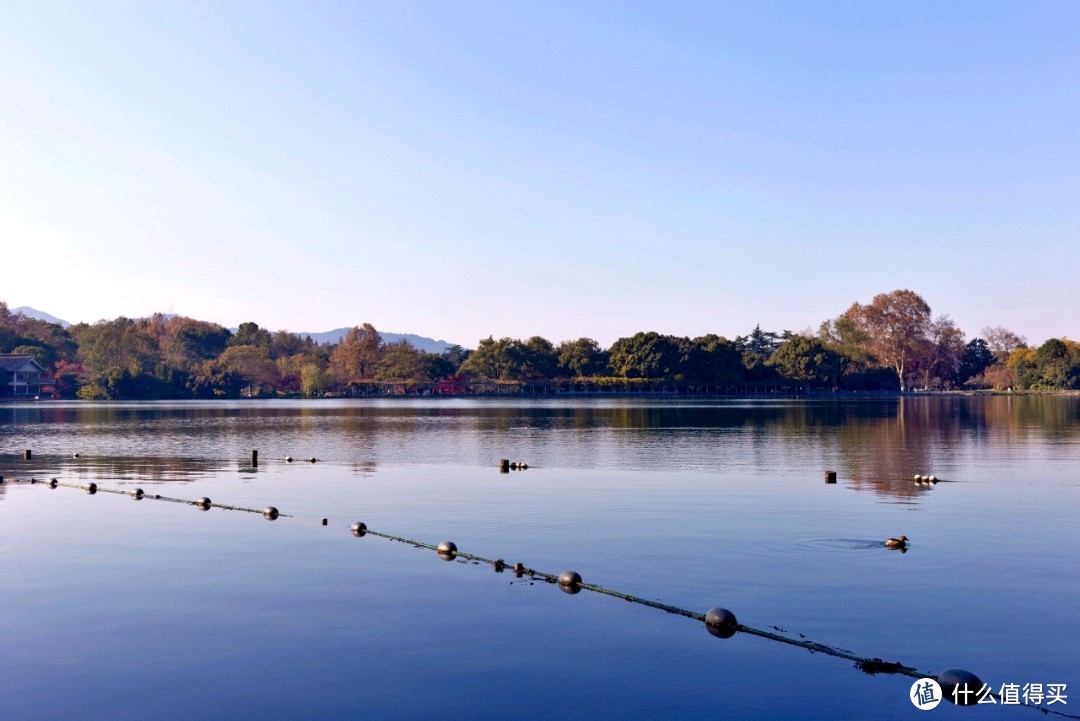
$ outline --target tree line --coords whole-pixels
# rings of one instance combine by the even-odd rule
[[[758,388],[799,386],[828,391],[874,390],[883,391],[974,389],[1058,390],[1080,388],[1080,343],[1053,337],[1037,347],[1028,346],[1025,338],[1002,327],[989,327],[970,341],[947,315],[934,316],[924,298],[908,289],[879,294],[866,304],[856,303],[835,318],[823,322],[817,330],[773,332],[756,327],[746,335],[729,339],[712,334],[691,338],[644,331],[619,339],[606,349],[590,337],[554,343],[542,337],[481,339],[474,350],[455,345],[440,354],[426,353],[405,342],[386,344],[370,322],[354,327],[337,344],[321,344],[287,331],[272,332],[253,322],[242,323],[235,332],[214,323],[181,316],[156,315],[138,319],[120,318],[66,327],[10,312],[6,303],[0,302],[0,353],[30,354],[47,369],[53,396],[98,399],[220,398],[336,395],[368,390],[373,384],[436,385],[448,381],[496,381],[514,383],[561,383],[583,381],[602,386],[664,381],[691,392],[725,392],[753,386]]]

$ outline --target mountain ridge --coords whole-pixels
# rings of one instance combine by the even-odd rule
[[[455,344],[449,342],[411,333],[397,333],[378,331],[384,343],[393,344],[406,341],[419,350],[430,353],[440,354]],[[327,331],[319,332],[299,332],[287,331],[302,338],[310,336],[317,344],[336,344],[350,331],[352,327],[343,327]],[[10,310],[14,313],[20,313],[26,317],[60,325],[65,328],[71,326],[70,322],[29,306],[21,306]],[[163,314],[167,317],[171,317],[176,314]],[[236,333],[237,328],[230,328],[232,332]]]
[[[69,327],[71,323],[63,319],[58,318],[46,312],[38,310],[29,306],[22,306],[11,309],[11,313],[21,314],[28,318],[57,324],[65,328]]]
[[[379,334],[385,344],[393,344],[406,341],[415,348],[425,352],[439,354],[455,344],[445,341],[410,333],[400,333],[386,332],[379,330]],[[320,344],[337,344],[353,327],[343,327],[334,330],[316,333],[304,332],[295,333],[302,338],[310,336],[316,342]]]

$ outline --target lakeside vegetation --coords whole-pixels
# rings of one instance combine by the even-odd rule
[[[934,316],[925,300],[909,289],[876,295],[867,305],[856,303],[812,332],[766,331],[758,327],[731,340],[711,333],[694,339],[648,331],[621,338],[605,349],[590,337],[553,343],[544,337],[481,339],[474,350],[454,346],[439,354],[425,353],[406,343],[387,344],[369,322],[352,328],[338,344],[321,344],[286,331],[272,332],[253,322],[242,323],[235,333],[213,322],[161,314],[139,319],[123,318],[62,326],[13,313],[0,301],[0,353],[31,354],[54,380],[48,388],[55,397],[93,399],[157,399],[348,395],[368,391],[376,384],[399,384],[402,390],[419,385],[432,392],[476,381],[567,384],[582,383],[598,388],[660,383],[689,392],[727,392],[745,388],[804,388],[827,391],[880,391],[982,389],[1043,391],[1080,389],[1080,343],[1053,337],[1037,347],[1028,346],[1025,338],[1002,327],[987,328],[970,341],[947,315]]]

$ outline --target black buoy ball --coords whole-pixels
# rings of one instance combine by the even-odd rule
[[[91,495],[96,494],[97,490],[97,484],[92,482],[85,487],[86,492]]]
[[[317,458],[313,457],[312,457],[309,459],[310,463],[314,463],[313,464],[317,462]]]
[[[267,520],[276,520],[279,516],[279,511],[274,507],[268,507],[262,511],[263,517]]]
[[[977,704],[979,697],[979,693],[983,686],[983,682],[977,675],[962,669],[948,669],[940,673],[937,680],[942,689],[943,695],[946,700],[955,704],[964,706]]]
[[[735,615],[730,611],[720,607],[710,609],[706,614],[705,619],[706,627],[709,633],[720,638],[729,638],[734,635],[737,630],[737,620]]]
[[[455,543],[451,541],[445,541],[440,543],[437,549],[439,556],[445,560],[450,560],[455,559],[458,549]]]
[[[49,487],[54,489],[58,487],[58,481],[55,477],[49,481]]]
[[[209,510],[212,504],[211,500],[206,497],[202,497],[196,501],[196,506],[201,510]]]
[[[286,461],[284,462],[291,463],[293,460],[294,459],[290,456],[286,456],[284,460]]]
[[[579,592],[582,581],[581,576],[576,571],[566,570],[561,573],[558,577],[558,584],[561,590],[573,594]]]
[[[141,500],[144,498],[145,494],[144,490],[140,488],[135,488],[131,493],[131,497],[135,500]]]
[[[365,523],[360,522],[352,523],[351,530],[352,534],[357,537],[363,537],[367,532],[367,527]]]
[[[80,457],[80,455],[78,452],[74,452],[76,453],[73,453],[73,458],[77,458],[76,459]]]

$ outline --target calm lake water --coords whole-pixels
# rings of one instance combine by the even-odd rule
[[[1066,684],[1067,702],[1049,708],[1080,717],[1080,398],[926,398],[878,400],[766,401],[372,401],[153,403],[38,403],[0,405],[0,476],[11,479],[43,478],[253,508],[276,506],[286,515],[270,523],[257,514],[10,482],[0,485],[0,719],[481,719],[924,718],[909,700],[911,677],[861,672],[852,662],[746,634],[716,639],[697,621],[595,593],[565,594],[558,587],[381,538],[352,536],[351,522],[432,544],[452,539],[462,551],[554,573],[573,568],[588,582],[697,612],[725,606],[745,625],[935,672],[954,666],[974,671],[998,691],[1002,684]],[[1046,719],[1039,711],[1011,706],[960,708],[944,703],[930,713],[938,717]],[[907,553],[885,549],[883,539],[903,534],[911,540]],[[526,461],[529,470],[498,473],[499,458]],[[935,486],[913,484],[916,472],[944,479]],[[824,471],[837,470],[838,484],[825,484]],[[250,449],[259,449],[259,467],[249,467]]]

